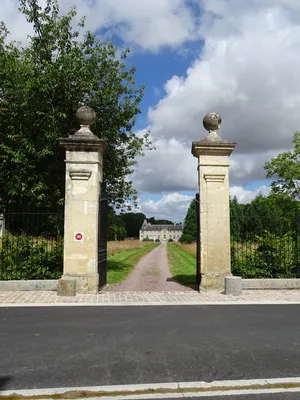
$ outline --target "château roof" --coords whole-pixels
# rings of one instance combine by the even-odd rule
[[[145,220],[141,228],[141,231],[159,231],[163,230],[170,231],[180,231],[180,233],[183,229],[183,228],[182,224],[172,224],[160,225],[152,225],[151,223],[147,223]]]

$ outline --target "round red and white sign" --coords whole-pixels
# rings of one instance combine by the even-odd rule
[[[83,233],[79,232],[78,232],[74,234],[74,237],[75,241],[83,241]]]

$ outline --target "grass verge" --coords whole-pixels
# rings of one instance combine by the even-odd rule
[[[149,245],[133,249],[122,251],[116,253],[108,256],[107,275],[107,284],[113,284],[118,283],[126,279],[128,275],[131,271],[136,265],[141,258],[150,252],[160,244],[154,243]]]
[[[135,249],[144,247],[153,244],[153,242],[141,241],[137,239],[132,240],[130,239],[125,239],[127,240],[119,241],[108,241],[107,245],[108,255],[114,255],[114,254],[128,250],[135,250]]]
[[[196,256],[190,252],[184,249],[183,245],[173,243],[172,244],[168,244],[167,249],[168,256],[170,269],[172,274],[173,278],[180,283],[187,286],[192,286],[196,285]]]

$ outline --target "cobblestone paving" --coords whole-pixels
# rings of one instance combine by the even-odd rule
[[[21,292],[15,291],[6,291],[0,292],[0,306],[35,305],[120,305],[188,305],[231,304],[300,304],[300,291],[295,290],[285,291],[278,291],[268,290],[264,291],[256,290],[244,291],[241,296],[227,296],[218,293],[200,294],[196,291],[190,292],[124,292],[120,293],[114,292],[106,292],[98,294],[79,294],[74,297],[61,297],[56,295],[56,292],[32,291]]]

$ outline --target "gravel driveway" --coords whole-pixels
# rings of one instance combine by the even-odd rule
[[[166,244],[161,244],[161,245],[141,259],[137,265],[129,275],[127,279],[118,284],[110,285],[105,288],[105,291],[123,292],[146,291],[150,292],[154,291],[158,292],[163,291],[191,291],[192,289],[176,282],[172,281],[172,276],[169,268],[166,248]]]

